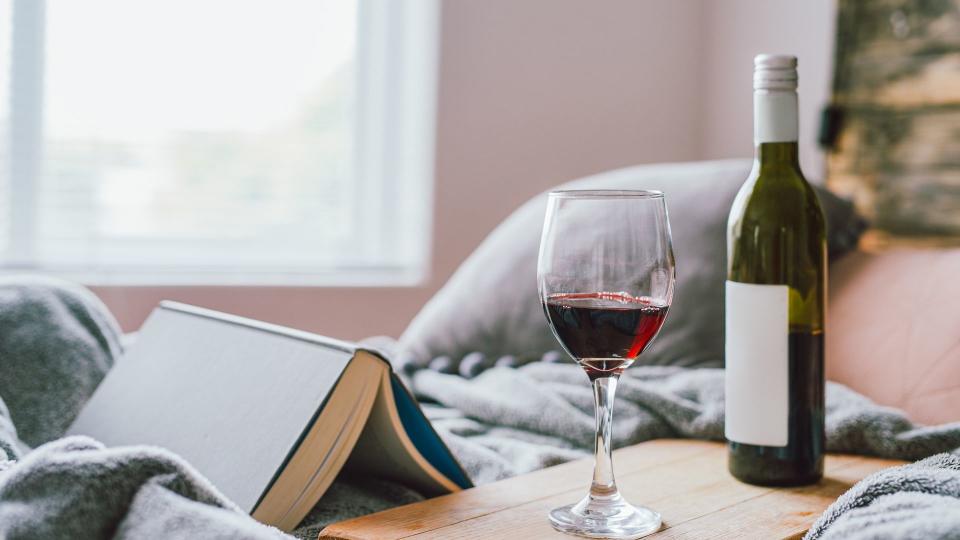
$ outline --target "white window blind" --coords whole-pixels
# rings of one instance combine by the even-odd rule
[[[428,257],[432,178],[437,6],[430,1],[350,0],[83,0],[0,0],[0,71],[10,83],[0,89],[0,248],[4,268],[59,273],[91,283],[138,284],[410,284],[422,278]]]

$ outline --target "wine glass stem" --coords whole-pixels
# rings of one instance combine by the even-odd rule
[[[613,405],[618,378],[617,376],[597,377],[593,382],[596,420],[595,465],[592,484],[590,490],[591,497],[595,499],[609,499],[619,497],[618,491],[614,476],[612,460],[612,425]]]

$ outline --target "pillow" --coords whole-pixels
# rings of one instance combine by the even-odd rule
[[[403,363],[422,366],[443,355],[446,370],[455,370],[460,360],[471,352],[480,352],[488,364],[507,355],[520,364],[561,349],[548,327],[537,295],[536,270],[539,244],[546,205],[546,192],[528,201],[503,222],[479,246],[413,320],[399,340],[398,350]],[[662,331],[642,357],[642,363],[713,367],[723,366],[723,294],[726,271],[726,221],[733,199],[752,168],[752,160],[719,161],[638,166],[598,174],[562,185],[563,189],[658,189],[664,192],[670,218],[677,269],[677,283],[672,307]],[[863,226],[850,205],[818,187],[827,218],[831,253],[841,253],[854,247]],[[617,227],[618,223],[606,223],[594,219],[586,227]],[[474,361],[481,355],[472,354],[469,360]]]

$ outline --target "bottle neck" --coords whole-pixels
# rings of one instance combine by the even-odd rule
[[[770,90],[755,90],[754,95],[754,141],[756,145],[771,142],[798,142],[798,112],[797,95],[795,91]]]
[[[794,168],[799,169],[799,155],[797,142],[778,142],[758,143],[754,154],[762,167],[773,165],[786,164]]]
[[[798,164],[798,120],[797,95],[795,91],[770,90],[756,90],[754,94],[754,139],[756,150],[756,157],[762,165],[778,163]]]

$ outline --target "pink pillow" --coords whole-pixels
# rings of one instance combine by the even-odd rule
[[[896,249],[877,253],[853,252],[831,265],[827,341],[826,377],[844,384],[880,403],[905,410],[914,421],[930,424],[960,421],[960,248],[939,250]]]

